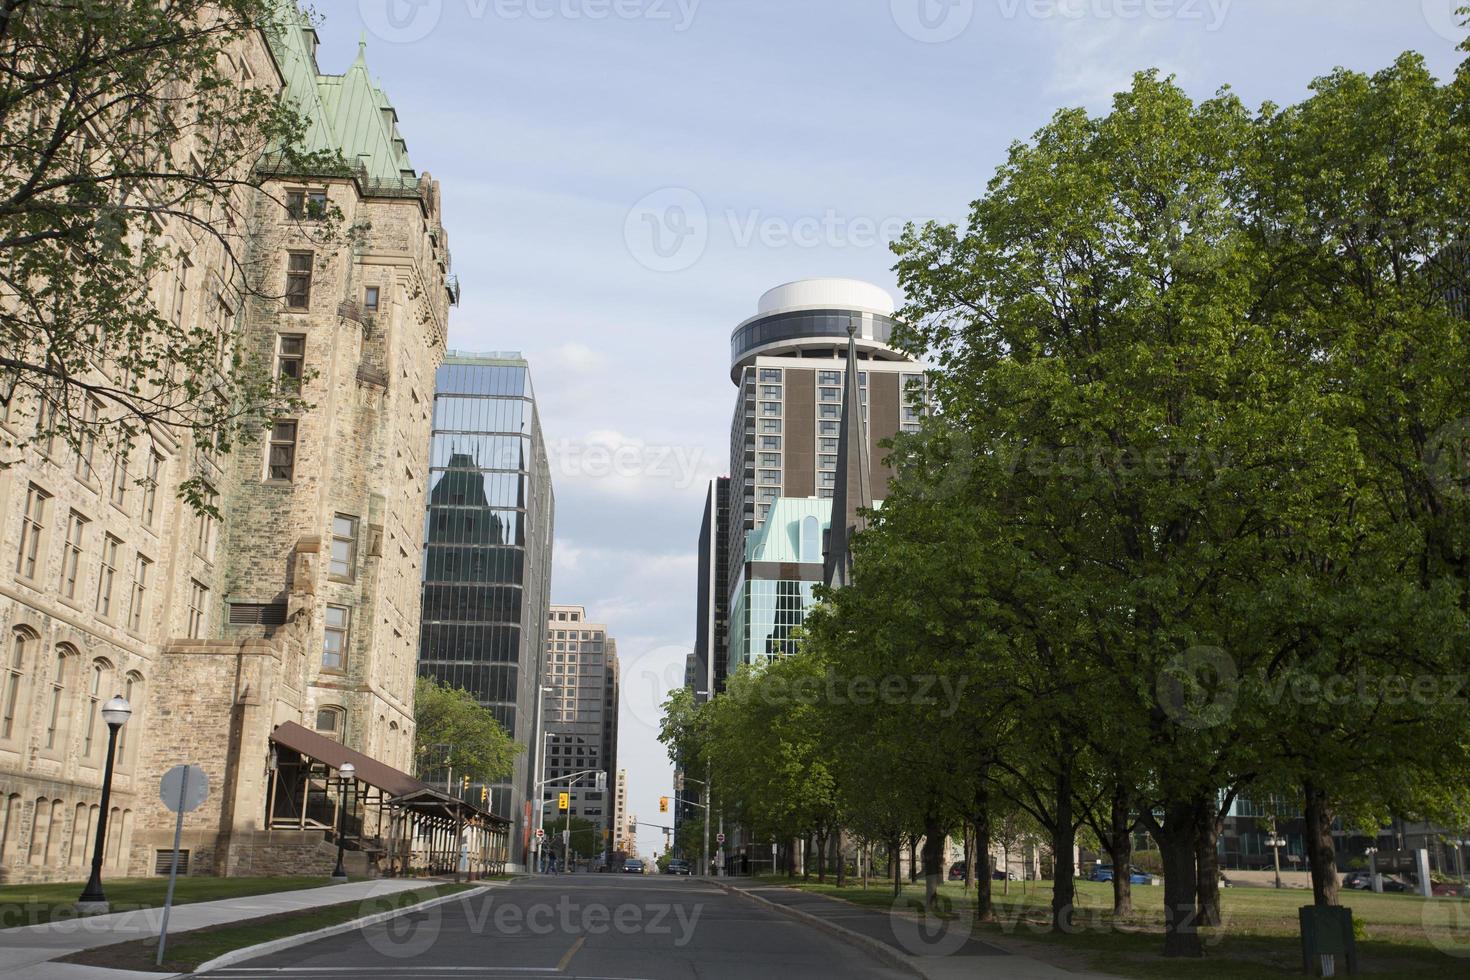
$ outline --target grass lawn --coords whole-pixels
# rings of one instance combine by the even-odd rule
[[[440,884],[359,901],[327,906],[312,910],[255,918],[230,927],[218,927],[170,934],[162,967],[156,966],[157,938],[106,946],[65,957],[60,962],[142,971],[190,972],[201,964],[234,950],[285,937],[328,927],[376,913],[403,908],[435,897],[479,887],[473,884]]]
[[[1151,980],[1216,980],[1264,980],[1302,974],[1297,909],[1311,901],[1311,893],[1300,889],[1234,888],[1222,890],[1222,926],[1201,930],[1207,958],[1192,963],[1165,959],[1159,954],[1162,942],[1162,886],[1133,886],[1135,914],[1120,922],[1113,919],[1110,883],[1077,882],[1077,900],[1082,926],[1076,935],[1054,935],[1046,931],[1051,891],[1050,882],[1009,882],[1009,894],[1001,892],[1006,883],[994,882],[993,897],[999,922],[975,927],[983,938],[1065,966]],[[1470,976],[1470,900],[1446,898],[1428,899],[1410,895],[1351,892],[1341,898],[1362,926],[1364,937],[1357,942],[1361,972],[1384,979]],[[890,882],[871,881],[868,889],[797,882],[793,886],[887,911],[895,908]],[[965,892],[959,883],[945,883],[940,890],[958,916],[973,914],[974,891]],[[908,900],[922,900],[923,885],[906,883],[900,910],[915,913]],[[766,877],[770,884],[793,884],[784,878]]]
[[[0,929],[45,923],[55,918],[75,918],[74,905],[85,884],[84,880],[79,882],[0,886]],[[185,876],[178,879],[174,899],[176,905],[327,886],[332,883],[328,877],[282,877],[230,878]],[[163,906],[169,880],[165,877],[103,879],[104,890],[114,912]]]

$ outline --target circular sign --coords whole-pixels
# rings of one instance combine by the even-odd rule
[[[538,840],[544,839],[545,835],[544,829],[538,827],[535,832],[535,835]]]
[[[162,778],[159,791],[160,799],[169,810],[176,813],[191,812],[203,804],[208,794],[208,777],[200,767],[193,765],[180,765],[171,769]]]
[[[721,844],[725,843],[726,838],[725,834],[721,832],[722,833],[717,833],[716,838],[717,843],[723,845]]]

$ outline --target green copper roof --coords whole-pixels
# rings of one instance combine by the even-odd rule
[[[322,75],[315,59],[315,31],[308,16],[291,0],[279,0],[276,23],[267,31],[271,49],[285,78],[285,98],[294,102],[307,123],[304,151],[337,153],[350,165],[363,167],[368,178],[385,182],[417,178],[398,127],[396,114],[385,92],[369,78],[366,60],[366,40],[360,41],[358,56],[343,75]]]

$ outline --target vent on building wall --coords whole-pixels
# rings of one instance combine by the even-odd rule
[[[234,625],[249,625],[278,626],[286,624],[287,608],[285,603],[263,604],[231,603],[229,611],[229,624]]]
[[[155,857],[154,875],[166,875],[170,874],[173,858],[173,850],[156,850]],[[190,851],[181,849],[178,853],[178,875],[188,875]]]

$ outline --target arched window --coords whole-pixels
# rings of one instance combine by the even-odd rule
[[[62,727],[64,716],[63,709],[71,666],[77,660],[77,650],[64,644],[57,647],[57,653],[50,697],[48,718],[45,735],[45,746],[49,751],[59,748],[64,738]]]
[[[82,699],[82,708],[85,713],[82,755],[84,760],[93,761],[94,751],[100,741],[96,738],[99,721],[104,678],[111,670],[111,664],[102,659],[93,660],[88,677],[86,697]]]
[[[132,716],[118,731],[116,762],[119,767],[125,765],[127,759],[128,739],[129,730],[138,725],[142,712],[141,700],[144,695],[143,675],[136,671],[130,671],[125,675],[123,695],[132,709]]]
[[[42,797],[35,800],[32,817],[32,827],[29,854],[30,865],[43,865],[50,831],[50,800]]]
[[[318,709],[315,725],[316,731],[341,738],[343,734],[345,711],[339,706],[323,706]]]
[[[63,851],[65,813],[65,806],[62,800],[53,800],[50,806],[50,828],[48,840],[48,846],[45,861],[48,867],[58,867]]]
[[[0,681],[0,714],[0,740],[8,741],[19,737],[24,728],[19,716],[23,706],[21,698],[21,689],[31,652],[37,646],[37,635],[27,629],[18,627],[13,633],[8,657],[4,664],[5,673]]]
[[[802,520],[801,541],[801,563],[817,563],[822,561],[821,550],[821,524],[816,516],[808,516]]]
[[[0,865],[13,857],[18,848],[22,809],[22,797],[16,792],[8,797],[0,809]]]
[[[89,815],[91,811],[86,803],[80,803],[76,805],[73,823],[69,864],[74,867],[83,866],[86,862],[86,855],[87,845],[91,836]]]

